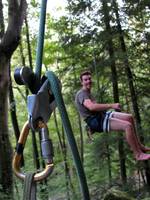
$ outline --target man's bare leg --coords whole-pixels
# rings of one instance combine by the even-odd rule
[[[133,126],[135,135],[137,139],[138,145],[139,143],[139,147],[143,152],[147,152],[150,151],[150,147],[147,147],[143,145],[140,141],[138,135],[137,137],[136,131],[134,119],[132,115],[127,113],[118,112],[114,112],[113,116],[112,117],[122,120],[124,120],[130,122]]]
[[[138,143],[137,138],[134,132],[134,128],[133,126],[130,122],[123,120],[122,120],[115,118],[111,118],[110,121],[110,130],[115,131],[124,131],[126,135],[126,139],[132,150],[137,161],[138,160],[146,160],[150,159],[150,154],[146,154],[142,152],[141,148],[140,148]]]

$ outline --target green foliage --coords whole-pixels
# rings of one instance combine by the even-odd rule
[[[109,56],[107,43],[110,36],[106,31],[105,27],[101,1],[69,1],[68,8],[68,15],[62,17],[58,20],[54,20],[49,13],[47,17],[43,59],[43,73],[49,69],[55,71],[62,83],[62,92],[79,150],[81,152],[81,143],[80,132],[77,113],[74,103],[74,95],[80,86],[79,73],[85,69],[90,69],[94,77],[94,91],[96,94],[96,99],[102,102],[113,102],[112,81],[110,65],[112,61]],[[114,185],[121,189],[131,192],[136,198],[141,194],[140,191],[143,186],[143,180],[138,180],[134,174],[138,168],[129,149],[125,141],[126,163],[128,182],[126,186],[123,186],[120,179],[120,169],[117,144],[118,136],[114,133],[106,135],[96,133],[94,136],[94,142],[90,144],[87,142],[87,138],[82,121],[83,138],[84,142],[84,161],[83,163],[86,174],[91,196],[93,200],[102,199],[103,194]],[[150,109],[149,98],[149,77],[150,73],[149,68],[149,40],[148,33],[150,21],[149,14],[149,8],[146,7],[146,2],[139,10],[140,3],[129,1],[125,1],[123,5],[119,7],[121,15],[121,22],[123,29],[123,33],[127,49],[127,53],[134,80],[133,80],[137,95],[140,114],[142,120],[143,134],[147,145],[150,145],[149,140]],[[38,196],[39,200],[51,198],[54,199],[69,199],[68,192],[71,199],[80,200],[81,196],[78,180],[71,153],[65,137],[67,156],[67,162],[69,169],[70,180],[66,178],[64,156],[59,141],[53,114],[48,124],[51,138],[53,142],[55,155],[54,160],[55,167],[53,172],[46,182],[38,185]],[[122,105],[122,109],[129,112],[133,111],[127,78],[125,74],[125,67],[123,61],[125,55],[121,50],[119,39],[119,35],[114,14],[114,9],[109,2],[109,7],[112,30],[112,39],[114,44],[116,67],[117,67],[120,102]],[[17,86],[13,79],[13,86],[17,110],[17,114],[20,131],[28,117],[27,114],[26,102],[24,98],[26,92],[24,86]],[[12,67],[12,78],[15,66],[23,66],[22,59],[25,58],[25,65],[29,66],[29,61],[26,37],[26,27],[24,27],[22,33],[22,46],[23,52],[22,56],[19,47],[11,59]],[[25,161],[24,171],[34,171],[35,169],[33,158],[32,139],[30,134],[24,151]],[[30,43],[31,41],[33,67],[35,67],[37,32],[37,28],[33,31],[33,24],[29,23]],[[28,19],[30,23],[31,16],[34,22],[38,21],[39,14],[37,1],[32,1],[29,8]],[[18,200],[22,198],[23,183],[14,178],[14,195]],[[14,149],[16,144],[13,128],[9,119],[9,127],[11,139]],[[58,111],[56,110],[59,129],[62,139],[62,123]],[[38,132],[37,136],[38,149],[40,149],[39,144]],[[147,189],[145,193],[148,197]],[[142,193],[142,198],[144,198],[144,193]],[[39,162],[42,163],[41,157]]]

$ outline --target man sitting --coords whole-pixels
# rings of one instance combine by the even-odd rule
[[[80,75],[80,79],[82,87],[77,93],[75,98],[75,102],[77,106],[77,108],[81,116],[88,125],[92,131],[96,132],[123,131],[125,132],[126,138],[126,139],[132,150],[137,161],[138,160],[146,160],[150,159],[150,154],[146,154],[147,151],[150,151],[150,148],[143,146],[137,136],[135,128],[134,120],[132,115],[127,113],[112,111],[109,109],[120,110],[120,104],[118,103],[106,104],[97,103],[91,93],[92,81],[91,72],[87,71],[85,71]]]

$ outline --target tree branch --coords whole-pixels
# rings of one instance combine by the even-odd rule
[[[0,53],[4,54],[10,57],[14,51],[17,47],[19,43],[20,39],[21,30],[24,18],[25,18],[27,5],[26,0],[20,0],[20,2],[17,0],[9,0],[8,17],[8,26],[5,34],[4,35],[0,44]]]
[[[4,33],[4,28],[5,30],[4,26],[4,22],[3,11],[3,7],[2,0],[0,0],[0,39],[3,37]]]

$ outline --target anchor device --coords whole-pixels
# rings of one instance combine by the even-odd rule
[[[39,172],[35,173],[34,177],[34,181],[40,181],[46,178],[52,171],[54,166],[53,162],[53,158],[54,154],[53,151],[53,147],[51,139],[49,139],[49,133],[48,128],[46,124],[48,121],[50,117],[56,106],[54,97],[51,91],[49,82],[46,77],[42,77],[39,84],[38,82],[37,84],[37,80],[35,75],[30,68],[26,67],[21,67],[23,68],[16,68],[14,76],[17,83],[21,85],[25,85],[29,87],[29,88],[33,94],[32,95],[28,95],[27,99],[28,117],[28,121],[25,123],[21,132],[14,156],[13,161],[13,170],[17,177],[24,180],[26,175],[24,172],[22,172],[20,168],[22,155],[23,155],[23,151],[25,147],[26,141],[29,134],[30,128],[34,131],[39,131],[41,135],[41,146],[42,156],[44,159],[46,163],[45,168],[42,172]]]

